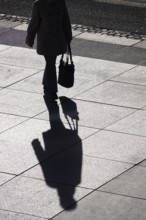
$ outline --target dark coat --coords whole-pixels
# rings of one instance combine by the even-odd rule
[[[38,0],[34,2],[33,7],[31,19],[27,30],[26,43],[28,45],[32,47],[34,43],[35,36],[37,35],[37,53],[41,55],[58,55],[66,52],[67,46],[67,45],[72,39],[72,34],[71,25],[67,9],[65,0],[58,0],[54,3],[49,4],[46,0]]]

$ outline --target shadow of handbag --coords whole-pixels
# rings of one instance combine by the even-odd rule
[[[64,55],[63,53],[60,60],[59,69],[58,84],[59,84],[64,87],[69,88],[71,88],[74,84],[74,75],[75,69],[74,64],[72,58],[72,54],[70,45],[68,45],[66,56],[66,60],[64,60]]]

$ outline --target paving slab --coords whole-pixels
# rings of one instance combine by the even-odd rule
[[[32,148],[31,143],[16,143],[16,141],[9,140],[7,141],[0,141],[1,146],[5,149],[3,149],[1,150],[1,154],[0,159],[1,157],[0,166],[1,164],[0,171],[4,172],[8,172],[14,174],[19,174],[29,168],[39,163],[35,156]],[[44,159],[46,158],[42,158],[42,160]],[[9,136],[8,137],[9,139]]]
[[[1,19],[3,20],[0,20],[0,29],[3,28],[7,28],[8,29],[13,28],[19,25],[20,25],[21,22],[19,21],[13,22],[5,19]]]
[[[114,81],[118,81],[123,82],[132,83],[134,84],[146,86],[146,67],[144,66],[140,66],[136,67],[120,75],[113,78]]]
[[[1,28],[0,26],[0,34],[6,32],[10,30],[7,28]]]
[[[10,47],[9,49],[0,52],[0,63],[2,64],[6,64],[13,65],[26,68],[31,68],[40,70],[44,69],[45,63],[43,56],[38,56],[35,50],[33,49],[22,48],[16,47]]]
[[[34,216],[23,214],[24,213],[20,214],[22,213],[13,212],[6,210],[0,210],[0,212],[1,220],[6,220],[4,219],[11,220],[45,220],[46,218],[37,217],[33,215]]]
[[[0,52],[6,50],[7,49],[11,47],[9,46],[0,44]]]
[[[5,87],[17,82],[18,81],[19,81],[25,78],[26,77],[30,76],[37,72],[36,68],[34,71],[34,69],[22,68],[15,66],[0,64],[0,85],[1,87]]]
[[[64,88],[60,86],[59,87],[59,95],[63,96],[64,95],[68,94],[69,97],[72,97],[89,89],[93,87],[94,87],[100,83],[133,67],[133,65],[126,64],[124,65],[117,63],[93,59],[81,57],[76,57],[75,55],[74,60],[76,66],[75,79],[75,84],[73,88],[69,89]],[[10,88],[25,91],[35,92],[42,93],[42,79],[43,71],[41,71],[41,72],[11,86]]]
[[[135,197],[143,199],[146,199],[146,167],[138,166],[136,166],[134,167],[118,177],[112,181],[108,183],[99,189],[99,190],[113,193],[117,194],[124,195],[131,197]]]
[[[74,56],[73,58],[75,65],[75,83],[74,87],[70,89],[66,89],[62,87],[59,86],[59,94],[62,96],[68,94],[69,97],[72,97],[85,91],[109,79],[134,67],[134,65],[127,64],[123,64],[116,62],[106,61],[98,59],[89,58],[85,57]]]
[[[131,46],[135,44],[140,42],[140,40],[130,39],[129,39],[125,37],[110,36],[100,33],[90,33],[86,32],[88,33],[84,33],[78,36],[76,36],[76,38],[81,39],[89,40],[94,41],[107,43],[120,45],[127,46]]]
[[[85,57],[95,58],[96,59],[100,59],[107,60],[109,59],[106,59],[107,55],[108,54],[110,58],[109,61],[114,61],[114,59],[112,59],[112,54],[116,54],[122,47],[121,45],[117,45],[105,43],[93,41],[89,41],[81,39],[79,39],[75,38],[72,42],[71,47],[72,45],[72,49],[73,55]]]
[[[82,126],[97,128],[104,128],[113,123],[121,118],[125,117],[127,115],[131,114],[134,110],[129,108],[125,108],[107,105],[90,102],[85,101],[73,100],[76,103],[79,114],[79,119],[78,123],[81,127]],[[48,120],[48,112],[45,112],[35,117],[41,119]],[[67,122],[65,117],[62,111],[61,112],[61,118],[64,123]]]
[[[1,124],[0,129],[0,133],[5,131],[6,130],[11,128],[11,127],[15,126],[20,123],[26,120],[26,118],[12,115],[5,114],[1,114],[0,112],[0,126]]]
[[[76,30],[72,29],[72,33],[73,37],[75,37],[83,33],[81,32],[83,31],[77,30]]]
[[[141,65],[145,66],[146,64],[145,65],[146,57],[146,50],[142,48],[130,47],[125,47],[121,48],[121,49],[109,54],[107,52],[107,57],[106,55],[105,59],[110,60],[112,60],[118,62],[133,64]]]
[[[31,216],[32,215],[27,215],[19,213],[15,212],[17,213],[5,210],[0,210],[0,212],[1,220],[7,220],[5,219],[10,220],[43,220],[47,218],[42,218],[34,216],[35,215]]]
[[[67,93],[68,97],[72,97],[87,90],[97,85],[99,83],[90,79],[85,78],[87,77],[76,76],[75,79],[74,86],[71,88],[65,88],[59,85],[58,86],[58,94],[59,96],[66,95]],[[42,94],[43,92],[42,77],[43,79],[43,71],[41,71],[41,72],[23,80],[23,81],[17,83],[9,87],[11,89],[17,89],[22,91],[33,92]]]
[[[146,168],[146,160],[142,161],[139,165],[141,166],[145,166]]]
[[[134,45],[134,47],[136,47],[146,49],[146,40],[144,40]]]
[[[0,186],[14,177],[14,175],[3,173],[0,172]]]
[[[7,184],[2,187],[1,189],[0,208],[3,209],[9,210],[15,212],[27,214],[36,216],[36,212],[38,217],[43,218],[51,218],[55,215],[56,215],[64,209],[71,205],[73,205],[74,202],[79,200],[90,192],[90,190],[82,188],[77,187],[75,190],[74,187],[56,184],[53,184],[53,187],[49,186],[43,181],[29,178],[25,178],[21,177],[22,178],[17,178],[13,180]]]
[[[14,27],[13,29],[16,30],[23,31],[27,31],[28,25],[27,23],[23,23],[19,25]]]
[[[103,160],[98,158],[91,157],[82,155],[82,148],[81,144],[76,144],[76,149],[78,149],[78,155],[74,154],[65,152],[55,157],[50,159],[25,173],[23,175],[39,179],[43,179],[47,181],[46,182],[50,181],[67,184],[74,186],[79,186],[92,189],[95,189],[107,182],[128,169],[133,165],[129,164],[107,160]],[[83,147],[84,149],[84,144]]]
[[[110,130],[121,132],[137,135],[146,136],[146,111],[140,110],[138,111],[133,114],[132,114],[121,120],[108,127],[107,129]]]
[[[30,117],[34,116],[39,113],[44,111],[46,108],[42,95],[31,93],[15,90],[6,89],[2,89],[1,91],[0,89],[0,98],[1,112],[10,114],[14,114],[16,115]]]
[[[72,97],[97,85],[117,75],[129,70],[134,67],[134,65],[126,64],[122,64],[117,62],[113,62],[94,59],[83,57],[74,56],[73,58],[75,65],[75,83],[74,87],[70,89],[66,89],[60,86],[59,89],[61,95],[66,95],[67,93],[69,97]],[[13,88],[22,90],[27,91],[42,92],[42,89],[39,87],[42,82],[43,71],[40,72],[40,73],[24,80],[17,84],[11,86],[10,88]],[[56,67],[58,73],[58,68],[59,64],[58,63],[60,59],[58,56]]]
[[[146,106],[142,109],[145,110],[146,110]]]
[[[93,79],[100,83],[115,76],[125,72],[126,71],[130,70],[130,69],[135,67],[135,65],[125,64],[118,62],[114,62],[106,60],[97,59],[78,56],[74,56],[73,58],[75,65],[76,75],[83,76],[87,78],[88,79]]]
[[[42,81],[43,75],[43,71],[39,71],[38,73],[31,75],[31,76],[24,79],[10,86],[9,85],[9,89],[13,89],[29,92],[31,92],[43,94],[43,88]],[[29,71],[29,69],[25,69],[28,71]]]
[[[74,220],[78,220],[76,219],[85,220],[93,219],[98,220],[117,220],[115,219],[124,220],[137,220],[137,219],[141,220],[145,220],[146,218],[146,211],[145,207],[146,205],[146,201],[144,200],[136,199],[128,197],[106,193],[100,192],[95,192],[90,195],[84,199],[81,200],[78,204],[78,209],[77,209],[73,212],[64,212],[53,218],[53,220],[69,220],[67,219]]]
[[[98,131],[94,129],[92,129],[79,127],[78,130],[79,134],[78,135],[68,129],[65,130],[61,129],[57,131],[50,129],[50,125],[48,121],[39,120],[31,119],[0,135],[0,143],[1,147],[0,160],[0,171],[9,173],[18,174],[25,171],[30,168],[39,163],[37,156],[35,153],[35,149],[39,149],[39,142],[43,148],[42,154],[40,150],[40,155],[39,159],[42,161],[47,158],[66,149],[77,142],[81,142],[81,138],[82,139],[86,138]],[[48,151],[45,151],[46,147]]]
[[[86,155],[99,158],[108,159],[116,161],[120,161],[129,163],[136,164],[145,159],[146,157],[146,147],[145,149],[146,142],[146,138],[137,136],[132,136],[130,135],[113,132],[105,131],[100,131],[87,139],[83,141],[83,154]],[[78,153],[78,150],[76,146],[73,146],[68,150],[73,153]]]
[[[0,43],[3,44],[14,46],[26,47],[25,43],[26,33],[23,31],[16,30],[12,29],[9,29],[9,30],[1,32],[0,35]]]
[[[81,56],[99,59],[111,61],[124,63],[137,65],[141,65],[145,66],[146,64],[146,58],[145,60],[146,54],[146,50],[141,48],[131,47],[124,46],[111,44],[107,43],[100,42],[87,40],[79,39],[77,39],[75,38],[72,43],[72,48],[73,54],[77,56]]]
[[[92,101],[110,104],[114,105],[125,106],[133,108],[141,108],[145,106],[146,104],[146,98],[145,100],[146,92],[145,87],[144,87],[137,85],[128,84],[117,82],[108,81],[92,89],[91,89],[84,93],[80,95],[76,96],[76,98]]]
[[[2,147],[0,157],[0,167],[1,171],[11,173],[18,174],[28,169],[36,164],[38,164],[38,161],[35,155],[31,142],[36,138],[42,139],[42,133],[43,131],[48,129],[49,125],[49,124],[44,121],[38,121],[30,120],[8,131],[7,132],[0,135],[0,144]],[[44,154],[41,158],[42,160],[46,158],[47,154],[44,158]]]

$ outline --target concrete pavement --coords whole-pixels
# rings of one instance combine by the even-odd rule
[[[13,220],[41,220],[45,219],[62,220],[87,220],[91,219],[100,220],[146,220],[146,214],[146,116],[146,41],[139,39],[129,39],[91,33],[83,33],[79,31],[74,31],[74,39],[72,43],[73,57],[76,68],[75,83],[74,87],[70,89],[59,88],[59,101],[52,106],[48,106],[49,112],[43,98],[41,81],[45,63],[43,57],[37,55],[34,49],[25,48],[24,44],[26,24],[15,23],[0,21],[0,121],[1,125],[0,132],[0,219]],[[57,66],[59,62],[58,57]]]

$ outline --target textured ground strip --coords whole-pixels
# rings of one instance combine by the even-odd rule
[[[112,36],[124,37],[134,39],[139,39],[143,40],[146,39],[146,35],[142,35],[142,34],[126,32],[117,30],[111,30],[107,29],[97,26],[89,27],[91,26],[86,26],[78,24],[72,24],[72,26],[73,30],[77,30],[83,32],[95,33],[99,33],[107,35]],[[30,19],[31,18],[19,16],[13,15],[0,14],[0,20],[4,19],[7,20],[15,22],[18,21],[22,23],[29,23]]]

